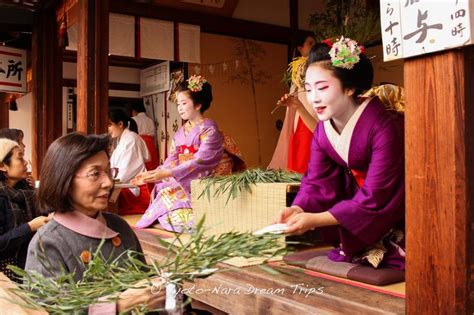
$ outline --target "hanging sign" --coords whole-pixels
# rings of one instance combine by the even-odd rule
[[[26,72],[26,51],[18,49],[11,48],[4,46],[0,46],[0,91],[7,92],[11,92],[26,93],[27,89]]]
[[[381,27],[385,61],[413,56],[450,49],[456,47],[473,44],[472,36],[474,25],[474,3],[467,0],[381,0]]]
[[[140,71],[140,95],[141,97],[162,92],[169,90],[170,76],[170,70],[169,61],[165,61],[154,66],[144,69]]]

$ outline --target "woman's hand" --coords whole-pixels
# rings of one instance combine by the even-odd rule
[[[289,227],[283,233],[290,234],[298,234],[296,235],[302,234],[307,231],[314,228],[313,223],[314,225],[313,218],[314,213],[305,213],[301,207],[297,206],[292,206],[284,209],[280,214],[278,219],[278,223],[286,223]]]
[[[140,185],[138,186],[148,183],[154,183],[162,180],[168,177],[169,177],[173,176],[170,170],[161,169],[142,173],[136,176],[131,182],[134,185]]]
[[[298,110],[304,106],[298,98],[298,97],[292,94],[289,94],[287,93],[283,95],[277,103],[278,105],[283,106],[284,106]]]
[[[295,216],[296,215],[304,212],[303,209],[298,206],[293,206],[285,208],[283,211],[282,210],[278,218],[276,223],[288,223],[288,220]]]
[[[300,235],[308,231],[319,227],[328,226],[338,225],[339,223],[335,218],[328,210],[324,212],[316,213],[311,213],[301,212],[297,213],[289,218],[286,222],[289,226],[284,232],[289,234],[293,234]]]
[[[39,216],[35,218],[28,222],[28,224],[32,232],[36,232],[37,230],[48,222],[49,222],[52,217],[52,215],[47,216],[49,217],[43,216]]]
[[[143,179],[144,178],[150,175],[156,171],[157,170],[152,170],[154,171],[148,171],[142,172],[138,174],[131,180],[130,181],[131,184],[134,185],[140,186],[144,184]]]
[[[145,304],[147,306],[147,310],[151,310],[162,309],[165,305],[166,293],[164,282],[160,279],[156,281],[152,281],[153,285],[150,285],[148,280],[143,280],[138,283],[133,287],[128,289],[120,294],[117,303],[117,309],[118,313],[120,313],[132,310],[135,307],[141,304]]]
[[[309,230],[311,230],[317,227],[317,213],[306,213],[298,213],[291,217],[287,222],[289,226],[284,232],[288,234],[293,234],[300,235],[304,233]]]
[[[170,177],[172,176],[172,172],[169,170],[164,169],[160,169],[160,170],[153,171],[153,173],[149,174],[148,175],[143,177],[143,179],[142,179],[144,183],[152,183],[160,181],[168,177]]]
[[[27,179],[25,179],[29,187],[30,186],[31,188],[35,188],[35,181],[30,173],[26,178]]]

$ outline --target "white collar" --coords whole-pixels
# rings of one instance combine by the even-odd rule
[[[356,110],[351,117],[340,134],[336,130],[332,124],[330,120],[324,121],[324,128],[327,136],[331,144],[335,150],[344,161],[348,164],[349,156],[348,158],[352,135],[354,131],[356,125],[363,112],[372,98],[367,98]]]

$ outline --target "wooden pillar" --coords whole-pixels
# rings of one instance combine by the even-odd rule
[[[7,93],[1,92],[0,93],[0,129],[9,127],[9,108],[7,96]]]
[[[299,24],[298,5],[298,0],[289,0],[290,26],[291,34],[291,38],[290,43],[288,46],[288,62],[291,62],[293,58],[293,54],[294,50],[297,46],[296,40],[297,42]]]
[[[406,173],[407,235],[407,314],[465,314],[474,312],[473,304],[472,285],[473,281],[474,197],[474,59],[474,46],[404,60],[404,76],[407,100],[406,115]]]
[[[37,16],[33,30],[32,43],[32,72],[33,108],[32,149],[33,175],[36,179],[39,173],[42,161],[47,149],[52,142],[62,135],[62,50],[58,44],[58,27],[54,8],[48,8],[40,12]]]
[[[103,133],[107,131],[108,113],[108,62],[109,40],[109,0],[79,0],[78,38],[77,65],[77,130],[88,134],[93,133]]]

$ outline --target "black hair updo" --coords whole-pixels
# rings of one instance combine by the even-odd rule
[[[331,56],[328,54],[331,48],[325,43],[317,43],[312,48],[308,57],[308,68],[313,65],[319,65],[324,68],[333,71],[334,75],[341,81],[342,87],[348,89],[355,88],[354,97],[356,97],[372,87],[373,79],[373,68],[371,62],[367,56],[362,52],[359,56],[360,60],[354,65],[352,69],[346,69],[333,66],[331,62]]]
[[[200,110],[201,114],[205,112],[210,106],[213,99],[212,90],[212,86],[208,82],[202,83],[202,88],[200,91],[192,92],[188,86],[188,82],[187,80],[180,83],[178,87],[178,92],[187,92],[190,97],[193,101],[195,105],[201,104]]]

